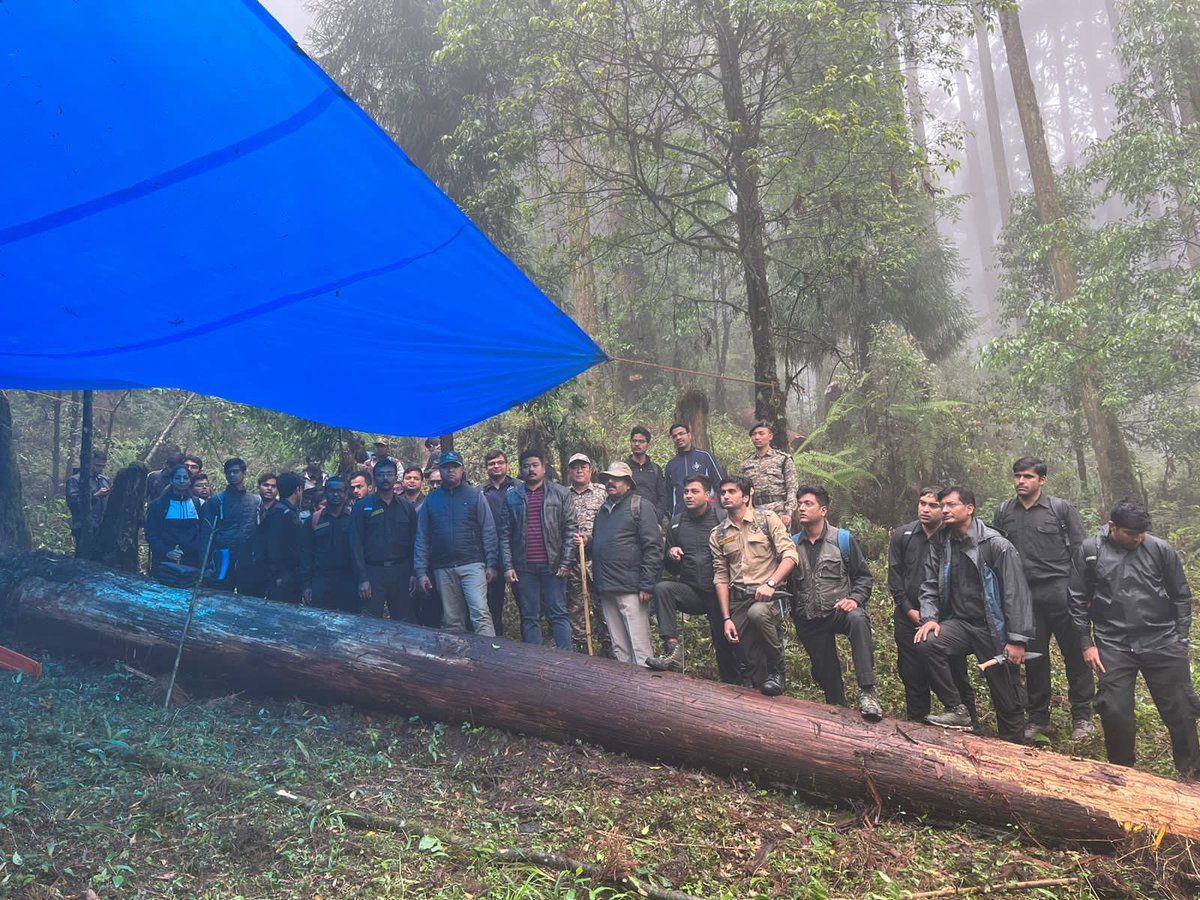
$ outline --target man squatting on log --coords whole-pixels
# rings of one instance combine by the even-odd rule
[[[523,641],[542,644],[545,619],[558,650],[585,649],[580,544],[588,548],[595,578],[593,638],[613,633],[616,658],[664,672],[684,669],[678,614],[707,616],[720,679],[777,695],[786,688],[784,603],[828,703],[847,703],[834,637],[848,636],[863,717],[874,722],[883,716],[875,690],[873,643],[866,607],[873,581],[855,536],[828,523],[829,495],[820,485],[799,486],[793,458],[774,447],[771,423],[757,422],[749,429],[753,451],[740,462],[738,477],[724,478],[713,455],[695,448],[686,424],[671,426],[676,453],[664,468],[649,459],[650,432],[641,425],[632,429],[630,458],[593,477],[592,460],[577,452],[568,461],[569,488],[554,483],[542,452],[528,449],[520,457],[520,481],[509,478],[507,455],[489,452],[485,490],[470,487],[460,455],[442,452],[430,474],[397,491],[399,464],[380,440],[373,460],[360,452],[334,477],[321,472],[321,458],[309,454],[304,472],[261,475],[258,495],[246,491],[246,463],[235,457],[224,462],[227,490],[209,498],[201,491],[202,459],[176,452],[147,481],[146,535],[154,577],[176,579],[198,567],[209,533],[226,562],[220,588],[347,613],[382,616],[417,624],[431,599],[442,627],[502,635],[505,582],[517,593]],[[1053,634],[1065,659],[1075,742],[1092,733],[1092,705],[1099,712],[1110,762],[1134,765],[1133,684],[1140,670],[1170,735],[1176,767],[1186,777],[1200,777],[1199,702],[1191,686],[1187,639],[1191,621],[1191,593],[1174,549],[1149,533],[1150,514],[1134,501],[1117,502],[1100,534],[1085,539],[1080,513],[1066,500],[1046,494],[1047,466],[1029,455],[1012,465],[1015,496],[999,506],[992,529],[976,519],[974,494],[965,486],[920,489],[915,520],[895,530],[889,544],[888,587],[895,604],[894,629],[907,718],[946,727],[980,727],[965,656],[998,661],[985,672],[1002,739],[1019,743],[1051,732],[1049,638]],[[103,509],[106,459],[98,450],[92,468],[93,516]],[[82,479],[76,473],[66,486],[75,529]],[[648,613],[652,599],[664,652],[653,656]],[[930,715],[930,691],[945,704],[945,713]],[[663,559],[659,520],[669,513]],[[1024,659],[1029,685],[1028,704],[1019,674]]]

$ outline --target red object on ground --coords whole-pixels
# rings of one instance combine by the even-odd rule
[[[7,670],[25,673],[35,677],[42,677],[43,671],[41,663],[5,647],[0,646],[0,667]]]

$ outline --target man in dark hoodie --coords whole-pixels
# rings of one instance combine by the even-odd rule
[[[267,599],[293,604],[300,604],[301,596],[300,556],[302,536],[299,508],[303,498],[304,478],[295,472],[282,472],[277,479],[279,499],[258,527],[256,562],[262,576],[263,596]]]
[[[326,481],[324,489],[326,504],[324,508],[316,510],[303,530],[304,538],[301,557],[301,570],[304,587],[302,602],[317,608],[356,613],[362,608],[358,595],[351,549],[351,507],[344,477],[334,474]]]
[[[225,551],[228,556],[225,578],[217,585],[222,589],[257,595],[261,587],[252,562],[252,546],[259,521],[260,497],[247,491],[245,481],[247,467],[243,460],[237,457],[226,460],[223,467],[228,488],[205,501],[202,514],[203,524],[200,546],[207,546],[210,532],[215,531],[212,543],[214,557]]]
[[[975,518],[975,496],[968,487],[957,485],[939,491],[945,525],[932,542],[926,561],[920,601],[922,622],[914,638],[925,660],[932,688],[946,707],[946,713],[926,718],[930,724],[952,727],[971,727],[971,715],[953,679],[951,659],[971,652],[982,663],[999,657],[1001,661],[985,670],[1001,739],[1020,744],[1025,742],[1025,698],[1020,669],[1034,626],[1031,596],[1017,551],[1004,537]]]

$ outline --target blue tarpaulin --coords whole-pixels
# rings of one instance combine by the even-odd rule
[[[0,10],[0,387],[34,389],[170,387],[187,389],[339,426],[390,434],[439,434],[470,425],[543,392],[606,358],[602,350],[477,230],[365,113],[339,89],[254,0],[7,0]]]

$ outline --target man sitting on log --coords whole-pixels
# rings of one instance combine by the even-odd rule
[[[841,634],[848,636],[858,687],[858,707],[864,720],[875,722],[883,718],[882,707],[876,694],[871,623],[866,607],[873,585],[873,578],[856,539],[845,529],[829,527],[827,520],[830,501],[827,491],[820,485],[803,485],[798,489],[797,516],[802,530],[794,538],[800,555],[794,580],[796,591],[792,604],[792,617],[799,638],[809,656],[813,679],[822,688],[827,704],[843,706],[846,702],[841,665],[834,636]]]
[[[931,685],[946,708],[945,714],[927,717],[927,723],[950,727],[971,727],[971,716],[955,683],[949,660],[971,652],[981,661],[997,661],[985,670],[1001,739],[1020,744],[1025,742],[1025,698],[1020,669],[1034,626],[1030,594],[1017,551],[1004,537],[975,518],[975,496],[969,488],[958,484],[939,491],[945,524],[932,543],[926,561],[920,601],[922,623],[913,637],[926,663]]]
[[[943,514],[937,487],[920,488],[916,520],[894,530],[889,546],[888,586],[895,604],[894,621],[894,635],[897,648],[897,672],[904,686],[907,718],[912,721],[924,721],[931,711],[929,676],[914,640],[920,621],[920,594],[928,548],[943,526]],[[951,658],[951,674],[962,698],[971,715],[973,727],[978,726],[974,692],[967,674],[965,655]]]
[[[683,651],[678,639],[678,611],[693,615],[704,614],[708,617],[720,678],[725,683],[740,684],[739,669],[733,646],[724,638],[723,617],[714,587],[713,557],[709,542],[711,532],[725,516],[724,511],[709,502],[713,484],[705,475],[694,475],[685,479],[683,494],[684,512],[672,517],[669,524],[664,565],[667,571],[676,576],[676,580],[661,580],[654,585],[653,599],[658,625],[664,648],[663,655],[646,659],[646,667],[660,671],[683,672]]]
[[[1200,709],[1191,682],[1188,639],[1192,616],[1192,595],[1177,554],[1169,543],[1149,533],[1151,518],[1144,506],[1129,499],[1114,504],[1108,522],[1098,536],[1084,540],[1071,576],[1070,612],[1083,646],[1083,661],[1100,676],[1096,708],[1100,714],[1109,763],[1131,767],[1135,764],[1136,724],[1134,694],[1137,673],[1141,672],[1170,738],[1176,768],[1185,778],[1200,778],[1200,749],[1196,722]]]
[[[394,461],[385,456],[376,460],[372,475],[377,490],[357,502],[352,511],[351,546],[359,594],[365,614],[381,618],[388,614],[392,619],[417,624],[418,620],[414,591],[413,559],[417,514],[411,504],[395,493],[397,481],[397,467]]]
[[[777,588],[784,583],[798,562],[797,550],[778,517],[772,512],[750,508],[752,485],[747,479],[737,476],[722,479],[719,484],[720,499],[728,517],[711,531],[709,543],[713,561],[714,586],[721,611],[725,638],[740,649],[751,683],[768,696],[781,695],[785,688],[786,667],[783,652],[784,623],[781,610],[775,596]]]

